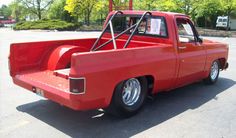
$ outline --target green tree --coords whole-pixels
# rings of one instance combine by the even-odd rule
[[[235,14],[232,12],[236,12],[236,0],[220,0],[221,6],[222,6],[223,14],[226,15],[230,16],[231,14]]]
[[[16,0],[14,1],[9,4],[9,8],[11,9],[11,15],[16,21],[25,20],[26,17],[29,13],[26,8],[26,7],[23,6]]]
[[[103,24],[103,22],[105,19],[107,15],[109,10],[109,5],[108,7],[109,3],[108,0],[99,0],[96,4],[94,9],[92,13],[92,19],[96,19],[95,20],[100,22],[100,24]]]
[[[52,0],[19,0],[19,1],[25,8],[26,6],[29,11],[30,12],[34,14],[38,17],[39,20],[42,19],[43,12],[48,10],[48,9],[52,3],[54,1]]]
[[[198,17],[198,23],[201,24],[204,22],[204,25],[203,26],[209,27],[213,28],[215,25],[216,20],[217,16],[222,15],[222,8],[220,2],[220,0],[211,0],[205,1],[207,0],[203,0],[197,5],[196,6],[195,15],[197,19]]]
[[[91,14],[95,6],[98,1],[99,0],[66,0],[66,4],[65,9],[66,10],[70,13],[75,16],[82,16],[84,19],[84,21],[86,25],[90,25],[90,22]]]
[[[48,13],[48,18],[51,19],[58,19],[70,22],[73,22],[74,21],[74,17],[70,15],[70,13],[68,11],[64,10],[64,8],[66,4],[66,0],[55,0],[51,6],[50,7]]]
[[[137,10],[157,10],[157,6],[159,2],[158,1],[160,0],[134,0],[134,4],[132,5],[134,5],[134,9]]]
[[[9,16],[11,16],[11,10],[8,6],[4,5],[3,4],[0,8],[0,16],[4,16],[5,19],[8,19]]]
[[[181,7],[183,3],[181,2],[183,1],[177,0],[159,0],[158,4],[159,3],[158,5],[157,3],[157,8],[162,11],[177,12],[178,12],[182,13],[183,11],[183,9]]]

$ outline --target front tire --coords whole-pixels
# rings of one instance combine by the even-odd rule
[[[212,64],[210,70],[210,72],[207,78],[205,79],[204,80],[205,83],[208,84],[212,84],[216,83],[216,82],[218,79],[219,74],[220,70],[220,65],[219,60],[215,60]]]
[[[105,111],[107,111],[113,115],[121,117],[126,117],[124,118],[130,117],[134,115],[140,110],[143,105],[145,101],[148,89],[147,88],[147,79],[144,77],[140,77],[142,78],[133,78],[123,81],[117,85],[114,91],[111,103],[107,110]]]

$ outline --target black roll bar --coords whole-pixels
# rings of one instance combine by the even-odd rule
[[[143,14],[137,23],[128,28],[116,36],[114,36],[114,32],[112,24],[112,20],[118,13],[122,14],[124,13],[120,11],[116,11],[118,12],[114,12],[116,13],[114,14],[113,15],[107,23],[100,36],[95,42],[93,46],[90,51],[95,51],[103,47],[112,41],[113,41],[114,50],[115,49],[117,48],[116,43],[116,41],[115,40],[125,33],[133,28],[135,29],[133,30],[132,31],[132,32],[128,39],[123,48],[126,48],[130,42],[134,34],[138,28],[142,21],[145,17],[147,14],[151,15],[151,12],[147,12],[143,13]],[[110,26],[111,31],[112,39],[109,40],[101,45],[97,47],[96,47],[99,41],[105,32],[105,31],[107,28],[109,24]]]
[[[141,23],[141,22],[147,14],[151,15],[151,12],[147,12],[143,13],[143,14],[138,22],[136,26],[129,37],[123,48],[126,48],[130,42],[134,34],[138,28]]]
[[[137,24],[137,23],[133,25],[122,32],[113,38],[116,39],[120,37],[120,36],[124,34],[128,31],[135,27]],[[110,39],[110,40],[106,42],[94,49],[94,51],[95,51],[101,48],[106,45],[112,41],[114,40],[112,39]]]
[[[102,31],[101,35],[99,37],[95,42],[90,50],[90,51],[94,51],[94,49],[97,45],[99,41],[105,32],[109,25],[110,25],[111,33],[112,31],[112,37],[114,41],[114,33],[111,21],[112,21],[112,20],[116,15],[120,13],[120,14],[124,14],[123,13],[122,11],[116,11],[112,16],[107,23],[105,27]],[[115,41],[114,43],[113,41],[114,47],[116,47]]]

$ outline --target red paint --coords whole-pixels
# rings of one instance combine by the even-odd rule
[[[190,19],[182,14],[159,12],[156,11],[151,14],[165,17],[168,29],[168,38],[135,35],[127,49],[121,49],[129,36],[125,35],[116,40],[118,49],[114,50],[112,43],[106,46],[101,51],[89,52],[89,51],[96,39],[91,38],[85,39],[36,42],[26,43],[19,43],[11,44],[10,54],[9,58],[10,62],[10,73],[13,79],[14,83],[31,91],[33,86],[44,90],[44,96],[49,99],[76,110],[83,110],[101,108],[107,107],[110,103],[114,88],[120,82],[129,78],[144,76],[151,76],[154,80],[152,93],[156,93],[162,91],[166,91],[189,84],[207,77],[212,62],[217,59],[222,59],[222,65],[225,66],[228,58],[228,48],[226,44],[206,40],[202,43],[180,43],[177,34],[175,19],[180,18]],[[69,89],[69,77],[77,78],[82,77],[86,78],[86,86],[84,94],[72,94]],[[142,14],[144,11],[124,11],[124,14]],[[111,38],[109,34],[105,34],[100,42],[101,43],[106,41]],[[180,49],[179,47],[185,45],[187,49]],[[69,63],[71,63],[71,68],[65,69]],[[113,11],[108,17],[112,15]]]

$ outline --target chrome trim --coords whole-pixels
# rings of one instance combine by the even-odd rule
[[[213,81],[214,80],[216,79],[219,72],[219,67],[217,62],[216,61],[214,62],[213,63],[211,67],[211,69],[210,76]]]
[[[178,49],[186,49],[188,47],[184,46],[179,46]]]
[[[141,85],[138,79],[134,78],[132,78],[128,80],[124,83],[122,94],[122,100],[125,105],[130,106],[134,105],[139,99],[140,98],[141,90]]]

